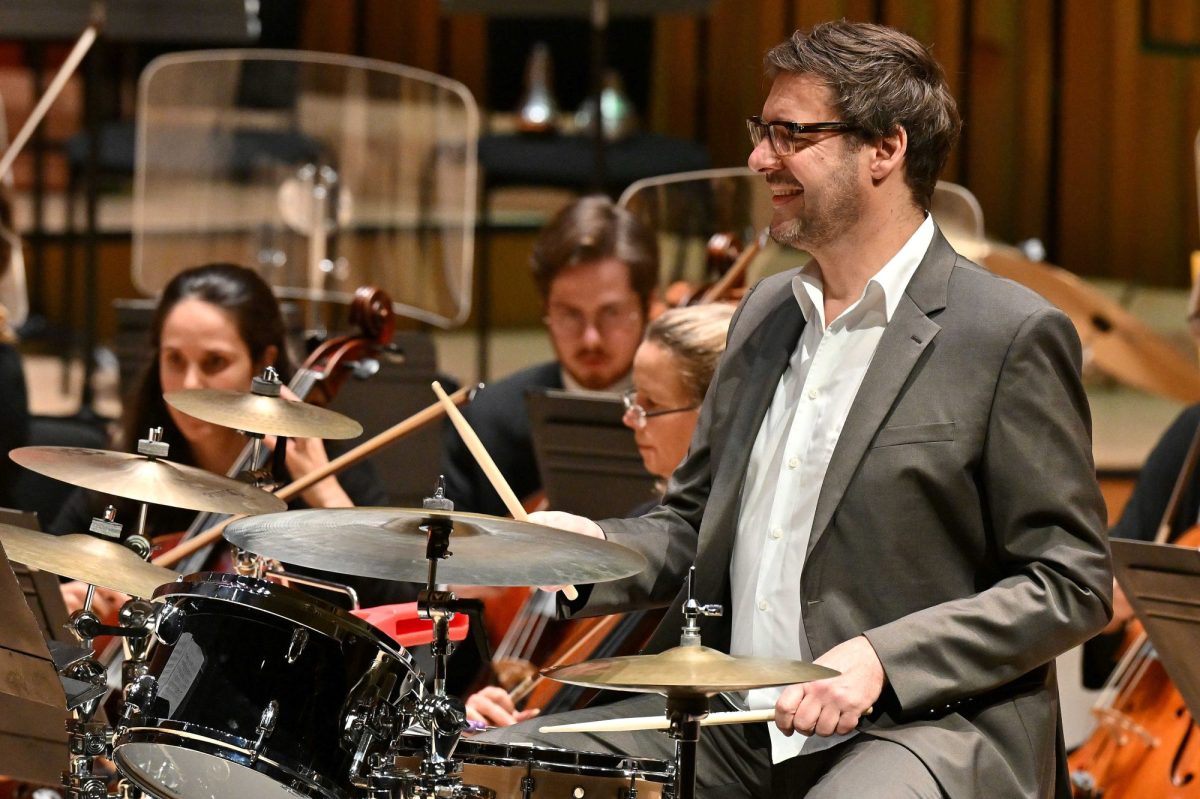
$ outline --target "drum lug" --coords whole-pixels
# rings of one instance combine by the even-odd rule
[[[279,703],[275,700],[271,700],[263,711],[256,729],[258,737],[252,748],[251,755],[251,764],[255,762],[260,754],[267,740],[274,732],[279,710]]]
[[[145,716],[153,715],[154,704],[157,699],[157,681],[155,677],[148,674],[143,674],[128,684],[125,690],[125,705],[122,716],[125,721],[130,720],[134,714]]]
[[[292,664],[298,659],[305,647],[309,638],[309,634],[307,629],[302,627],[298,627],[294,629],[286,658],[288,664]]]

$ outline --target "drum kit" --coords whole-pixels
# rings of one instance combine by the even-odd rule
[[[677,743],[674,762],[471,740],[462,702],[445,691],[451,620],[469,606],[444,584],[493,586],[586,584],[628,577],[646,568],[643,556],[617,544],[522,521],[458,512],[439,486],[421,509],[322,509],[279,512],[282,501],[256,485],[171,462],[159,434],[153,434],[132,454],[73,448],[31,447],[10,453],[19,464],[74,485],[143,502],[137,530],[123,542],[90,535],[55,536],[0,524],[0,542],[9,558],[92,586],[68,625],[82,646],[55,658],[68,697],[69,769],[62,775],[71,799],[150,796],[166,799],[354,799],[453,799],[457,797],[693,797],[696,745],[712,694],[825,678],[836,673],[808,663],[732,657],[700,645],[698,618],[720,610],[688,599],[680,646],[657,655],[614,658],[555,668],[548,676],[583,685],[665,695],[665,728]],[[416,604],[418,618],[428,622],[434,673],[428,681],[410,652],[382,630],[337,605],[273,580],[278,561],[354,576],[424,583]],[[152,549],[142,536],[150,502],[225,514],[248,514],[225,527],[225,538],[241,550],[236,573],[181,574],[147,561]],[[276,396],[181,391],[166,399],[187,413],[259,435],[335,436],[357,426],[344,416]],[[108,681],[92,644],[104,635],[120,638],[125,651],[120,690],[108,722],[95,719]],[[103,620],[90,608],[96,586],[129,594],[114,624]],[[111,508],[90,530],[114,540],[122,533]],[[103,758],[116,766],[115,789],[100,766]]]

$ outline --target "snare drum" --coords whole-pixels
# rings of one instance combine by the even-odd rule
[[[463,764],[462,784],[481,786],[494,792],[496,799],[671,799],[674,795],[674,770],[672,765],[660,760],[550,748],[520,743],[500,743],[465,740],[460,742],[454,753],[454,760]],[[410,799],[405,787],[404,772],[415,773],[419,767],[420,756],[391,758],[392,765],[374,783],[373,799]]]
[[[386,750],[388,743],[368,731],[386,716],[395,716],[402,701],[420,691],[420,676],[409,653],[365,622],[320,599],[280,585],[233,574],[200,573],[161,587],[154,594],[160,607],[147,671],[127,693],[127,721],[119,726],[114,741],[114,759],[121,772],[145,792],[163,799],[297,799],[348,799],[356,783],[365,784],[366,758]]]

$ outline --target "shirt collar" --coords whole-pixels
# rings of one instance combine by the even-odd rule
[[[900,249],[868,282],[861,297],[856,301],[855,305],[862,303],[875,305],[881,301],[885,324],[890,321],[908,284],[932,242],[935,228],[931,215],[927,213],[924,220]],[[807,324],[815,319],[824,329],[823,282],[814,261],[809,261],[792,280],[792,289]]]

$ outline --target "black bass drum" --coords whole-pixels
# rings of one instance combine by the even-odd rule
[[[157,589],[154,599],[160,606],[145,676],[138,677],[127,691],[125,716],[114,739],[114,760],[119,770],[145,792],[162,799],[349,799],[357,785],[366,785],[367,758],[388,748],[387,730],[397,727],[404,707],[421,692],[421,678],[410,654],[369,624],[318,598],[269,582],[226,573],[199,573]]]

